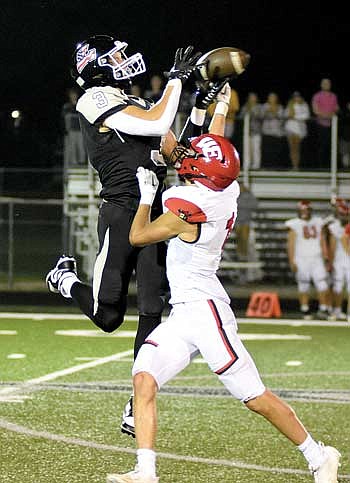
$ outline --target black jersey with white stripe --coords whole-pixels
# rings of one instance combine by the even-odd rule
[[[159,153],[160,141],[160,136],[147,136],[131,135],[104,127],[103,122],[106,118],[130,105],[134,105],[147,111],[153,104],[145,99],[127,95],[118,88],[107,87],[94,87],[87,90],[79,100],[77,106],[81,128],[90,163],[97,170],[102,187],[100,196],[106,200],[120,204],[126,204],[138,202],[139,196],[138,182],[136,176],[136,171],[139,166],[155,171],[160,182],[160,192],[166,175],[166,166]]]

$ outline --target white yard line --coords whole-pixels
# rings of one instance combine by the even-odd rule
[[[90,320],[88,317],[82,314],[57,313],[31,313],[9,312],[0,312],[0,319],[7,319],[5,318],[14,319],[19,319],[42,320],[48,320],[46,319],[55,320]],[[137,321],[139,316],[128,315],[124,317],[126,321]]]
[[[68,368],[57,371],[35,378],[25,381],[19,386],[13,387],[6,387],[0,390],[0,396],[7,394],[11,394],[15,392],[18,392],[31,386],[45,382],[54,380],[60,377],[68,375],[111,362],[116,361],[133,354],[133,350],[128,350],[123,352],[118,353],[91,361],[85,363],[72,366]]]
[[[98,443],[77,438],[67,437],[63,435],[55,434],[44,431],[38,431],[0,419],[0,428],[20,434],[36,438],[40,438],[70,445],[74,445],[107,451],[129,454],[136,454],[136,449]],[[220,466],[231,467],[246,470],[251,470],[272,473],[299,475],[309,475],[309,471],[297,469],[274,467],[245,463],[241,461],[207,458],[160,452],[157,454],[159,458],[184,462],[198,463],[213,466]],[[342,480],[350,480],[350,475],[339,475],[338,478]],[[125,471],[125,468],[120,469]]]

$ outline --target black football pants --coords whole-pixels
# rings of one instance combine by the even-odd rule
[[[129,242],[129,232],[136,210],[115,205],[109,202],[103,202],[100,208],[98,222],[99,252],[96,258],[94,269],[92,286],[81,283],[74,283],[71,292],[72,298],[76,301],[82,311],[99,327],[106,332],[112,332],[122,324],[127,307],[127,298],[130,279],[135,269],[137,289],[137,300],[139,315],[139,322],[134,347],[135,357],[144,340],[148,335],[160,322],[168,288],[165,265],[166,253],[166,243],[161,243],[139,248],[132,247]]]

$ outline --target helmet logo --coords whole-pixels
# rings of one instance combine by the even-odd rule
[[[210,161],[210,158],[215,158],[221,161],[223,158],[222,152],[221,148],[213,138],[209,137],[204,137],[198,142],[197,146],[202,150],[203,154],[207,161]]]
[[[81,73],[88,63],[92,62],[97,59],[96,58],[96,50],[95,48],[91,49],[89,49],[89,44],[84,44],[78,51],[76,55],[76,63],[77,61],[76,67],[79,74]]]

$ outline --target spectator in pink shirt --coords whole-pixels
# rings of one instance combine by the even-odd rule
[[[320,85],[321,89],[313,95],[311,102],[313,114],[316,116],[316,124],[315,126],[317,135],[318,168],[329,168],[331,155],[331,120],[334,115],[338,113],[339,107],[337,95],[331,91],[332,84],[330,79],[322,78]]]

